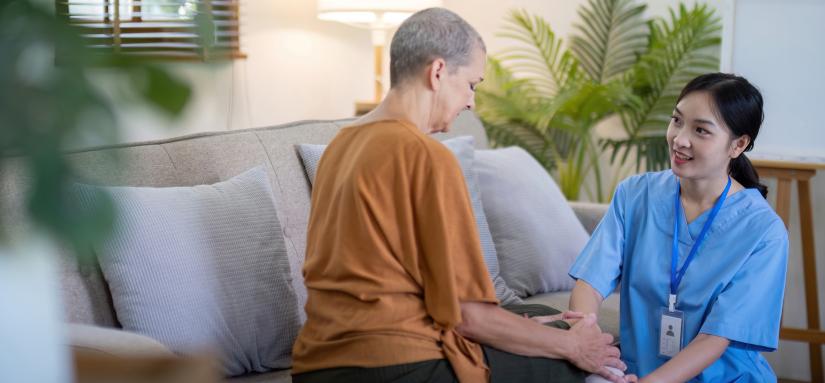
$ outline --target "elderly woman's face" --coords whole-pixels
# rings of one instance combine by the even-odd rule
[[[464,109],[473,109],[475,105],[475,88],[483,79],[486,56],[482,48],[476,47],[472,53],[470,61],[467,65],[456,68],[447,68],[442,77],[442,86],[437,95],[437,101],[430,122],[430,133],[447,132],[455,119]]]

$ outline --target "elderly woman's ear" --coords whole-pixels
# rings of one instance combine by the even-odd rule
[[[446,61],[441,58],[434,59],[429,67],[429,86],[432,90],[437,91],[440,86],[441,74],[446,66]]]

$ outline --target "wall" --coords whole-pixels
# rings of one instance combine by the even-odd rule
[[[825,25],[821,21],[825,16],[825,2],[817,0],[795,0],[780,2],[761,0],[737,0],[729,18],[731,47],[722,54],[730,61],[728,68],[745,76],[758,85],[764,94],[766,118],[755,151],[769,155],[817,157],[825,163],[825,130],[821,129],[819,110],[822,104],[821,96],[825,88],[825,48]],[[786,292],[785,325],[795,327],[806,326],[801,255],[797,206],[794,200],[791,221],[791,258],[788,274],[789,285]],[[799,380],[809,380],[808,346],[801,343],[782,341],[779,352],[768,357],[773,366],[780,366],[779,371],[782,376]],[[818,242],[817,263],[819,286],[823,286],[825,273],[825,172],[820,172],[812,181],[814,205],[815,237]],[[820,302],[820,321],[824,317],[825,309]],[[824,290],[819,287],[820,296]]]
[[[371,99],[373,65],[370,32],[341,24],[317,20],[315,0],[287,1],[248,0],[242,2],[242,50],[248,55],[247,59],[212,65],[170,64],[174,72],[193,82],[194,98],[182,117],[173,121],[165,120],[142,108],[126,104],[118,104],[124,133],[120,141],[130,142],[168,137],[197,132],[234,129],[272,125],[302,119],[328,119],[352,116],[355,101]],[[489,53],[494,54],[506,46],[507,42],[496,37],[504,16],[510,9],[523,8],[546,17],[559,36],[568,36],[572,30],[572,23],[576,17],[576,8],[586,1],[536,0],[444,0],[444,6],[460,14],[478,29],[487,43]],[[650,2],[648,14],[663,14],[673,0]],[[388,69],[384,80],[388,84]]]
[[[372,86],[370,81],[373,71],[371,43],[369,32],[337,23],[319,21],[316,16],[315,1],[251,0],[242,2],[242,51],[248,55],[247,59],[211,65],[175,64],[168,66],[176,73],[192,82],[194,97],[184,114],[179,119],[172,121],[162,119],[144,108],[119,104],[121,125],[125,128],[121,140],[128,142],[162,138],[197,132],[246,128],[272,125],[302,119],[334,119],[352,115],[355,100],[372,98]]]
[[[796,155],[821,156],[825,162],[825,130],[821,129],[821,117],[816,111],[822,106],[821,97],[825,87],[825,37],[825,23],[820,22],[825,16],[825,2],[818,0],[791,0],[782,3],[763,0],[738,0],[735,5],[735,16],[731,21],[733,28],[730,69],[746,76],[760,86],[765,95],[766,105],[765,131],[759,135],[762,142],[762,152]]]
[[[369,32],[344,25],[316,20],[314,0],[244,0],[242,11],[244,16],[242,43],[248,58],[214,66],[194,68],[188,65],[173,65],[173,70],[194,83],[194,100],[184,115],[177,121],[164,120],[140,107],[119,104],[121,121],[126,128],[122,141],[147,140],[197,132],[264,126],[305,119],[331,119],[352,116],[354,101],[372,98],[372,51]],[[489,53],[494,54],[507,46],[507,41],[496,37],[505,14],[512,8],[523,8],[547,18],[558,36],[568,37],[577,18],[576,9],[585,0],[444,0],[444,6],[460,14],[478,29],[487,43]],[[804,301],[800,286],[801,268],[798,230],[792,226],[791,237],[792,241],[785,323],[792,325],[804,325]],[[808,379],[807,350],[802,344],[783,342],[779,352],[769,356],[772,364],[780,376],[803,380]],[[813,180],[815,219],[819,223],[815,236],[819,239],[817,255],[820,276],[825,277],[825,175],[821,172]],[[809,140],[815,150],[822,150],[825,142],[810,139],[823,136],[815,123],[807,123],[792,140]],[[665,15],[668,8],[679,3],[672,0],[648,1],[648,15]],[[759,143],[781,142],[781,124],[767,126]],[[794,38],[765,27],[765,35],[794,42]],[[772,95],[768,97],[781,97],[788,106],[799,96],[793,94]],[[792,116],[782,124],[794,124],[808,117],[801,114],[797,117]],[[792,222],[799,222],[794,202]],[[784,75],[788,72],[779,69],[772,73]],[[813,89],[814,97],[823,90]]]

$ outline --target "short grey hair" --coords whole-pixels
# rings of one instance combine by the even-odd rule
[[[477,46],[486,52],[486,47],[480,35],[469,23],[453,12],[443,8],[428,8],[415,13],[403,22],[395,33],[391,43],[390,54],[390,80],[391,88],[396,86],[413,76],[436,58],[443,58],[451,67],[450,72],[469,63],[472,51]]]

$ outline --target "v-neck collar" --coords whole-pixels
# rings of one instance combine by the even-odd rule
[[[648,185],[654,189],[649,190],[655,201],[654,206],[655,219],[660,227],[667,233],[673,233],[673,219],[675,219],[674,202],[678,178],[669,170],[661,173],[664,182],[655,182]],[[708,232],[709,237],[719,228],[729,224],[731,220],[746,212],[752,200],[752,193],[759,193],[757,189],[750,188],[742,190],[727,197],[716,219],[712,224]],[[680,207],[682,211],[679,229],[679,242],[686,245],[694,243],[707,219],[711,209],[707,209],[698,216],[688,225],[683,205],[680,200]],[[659,187],[667,191],[657,190]]]

